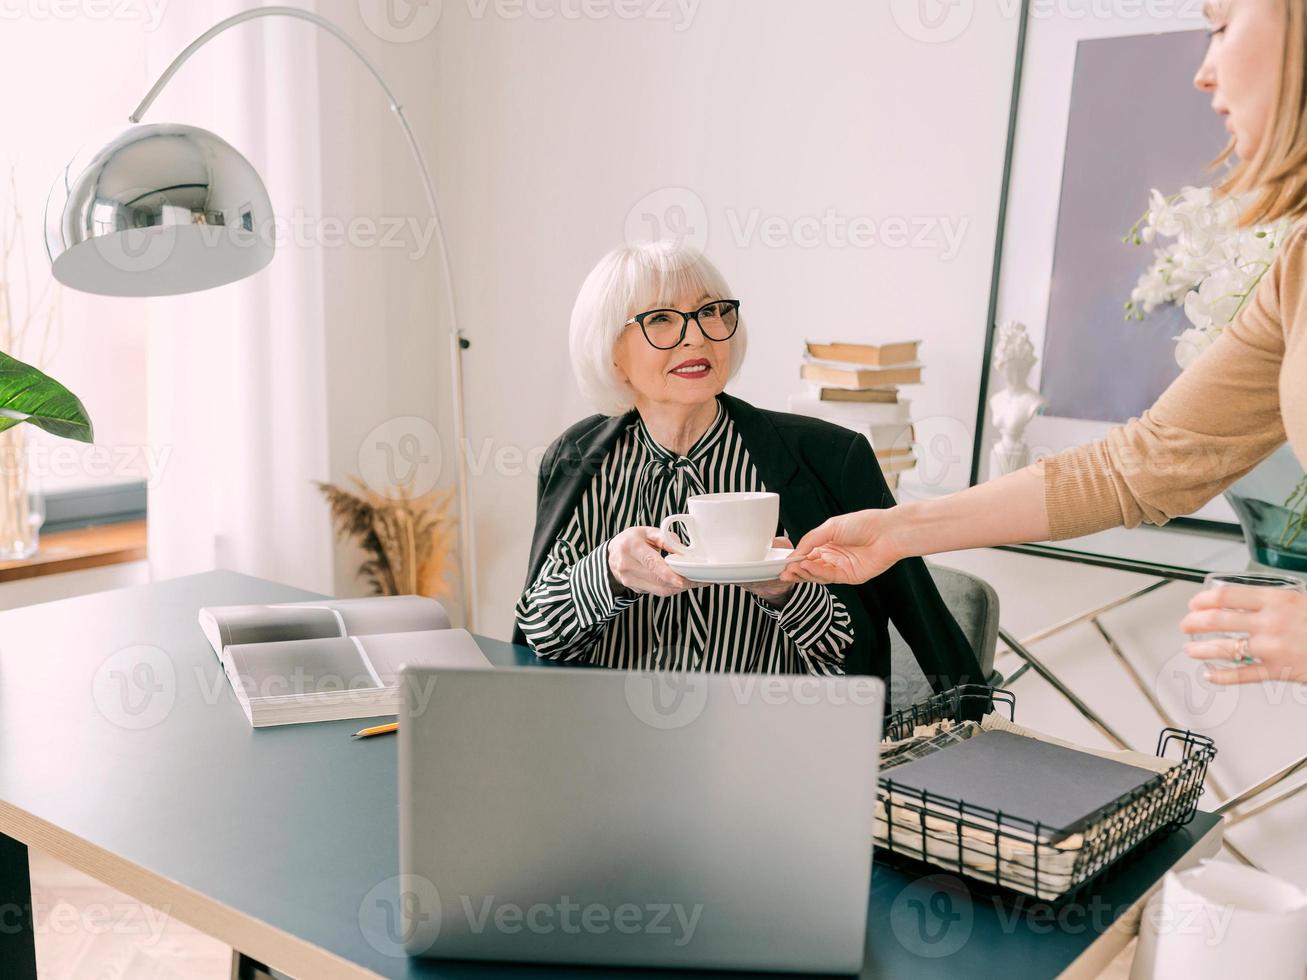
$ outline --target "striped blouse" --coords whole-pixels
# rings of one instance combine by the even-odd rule
[[[823,585],[798,582],[779,610],[736,585],[706,585],[668,597],[629,593],[613,595],[606,551],[612,537],[632,526],[657,526],[666,515],[683,512],[690,494],[766,490],[731,419],[719,402],[716,419],[685,456],[678,456],[656,443],[639,417],[624,432],[588,486],[562,535],[554,542],[537,577],[518,601],[515,616],[528,642],[539,656],[560,661],[587,662],[616,668],[834,674],[843,672],[844,653],[854,638],[848,609]]]

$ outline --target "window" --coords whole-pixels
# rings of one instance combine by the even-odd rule
[[[149,446],[146,431],[146,332],[143,300],[88,296],[53,282],[44,243],[44,207],[52,180],[81,144],[92,143],[116,123],[122,123],[146,88],[146,37],[139,24],[85,17],[41,17],[34,14],[5,23],[7,54],[0,67],[0,80],[11,93],[30,90],[33,79],[40,79],[41,98],[10,98],[0,108],[0,289],[0,348],[55,377],[82,399],[95,427],[96,444],[86,445],[56,438],[31,426],[14,427],[22,435],[35,484],[47,497],[46,531],[112,520],[138,519],[144,515],[146,482],[157,477],[166,460]],[[49,66],[67,61],[85,65],[101,60],[108,49],[120,69],[104,73],[95,86],[86,86],[84,74],[51,72]]]

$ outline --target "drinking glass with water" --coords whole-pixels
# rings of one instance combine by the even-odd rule
[[[1205,578],[1205,588],[1212,589],[1225,586],[1290,590],[1307,595],[1307,582],[1300,578],[1279,574],[1243,571],[1239,572],[1211,572]],[[1258,659],[1247,652],[1247,644],[1251,635],[1242,631],[1217,631],[1192,635],[1192,641],[1199,642],[1233,641],[1232,656],[1229,661],[1217,660],[1206,661],[1209,665],[1220,668],[1231,668],[1261,663]],[[1230,611],[1245,612],[1251,611],[1232,607],[1223,607]]]

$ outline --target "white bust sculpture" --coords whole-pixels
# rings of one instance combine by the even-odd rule
[[[996,478],[1024,467],[1029,461],[1029,452],[1024,440],[1024,432],[1031,420],[1048,402],[1029,385],[1028,377],[1037,360],[1033,344],[1027,334],[1025,325],[1016,321],[1008,321],[999,327],[995,344],[993,364],[995,371],[1004,382],[1004,387],[990,399],[991,420],[999,436],[990,453],[989,478]]]

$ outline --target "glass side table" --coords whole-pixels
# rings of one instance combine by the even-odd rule
[[[1233,529],[1229,532],[1190,527],[1162,527],[1142,526],[1134,529],[1118,528],[1067,541],[1001,547],[1006,550],[1163,578],[1169,581],[1201,582],[1209,572],[1240,569],[1251,566],[1249,553],[1241,535]]]
[[[1146,526],[1133,529],[1115,529],[1069,541],[999,547],[999,550],[1129,572],[1154,578],[1148,585],[1070,617],[1019,641],[1000,626],[999,639],[1022,663],[1003,683],[1008,687],[1028,671],[1036,672],[1112,743],[1122,749],[1134,748],[1030,650],[1030,646],[1080,624],[1090,624],[1165,726],[1180,728],[1101,620],[1101,616],[1179,581],[1201,583],[1209,572],[1247,569],[1268,570],[1287,575],[1284,569],[1270,569],[1252,562],[1242,536],[1233,530],[1229,532],[1192,527],[1162,528]],[[1236,812],[1240,807],[1262,797],[1307,766],[1307,755],[1234,795],[1222,788],[1209,769],[1208,786],[1223,801],[1215,812],[1227,815],[1227,828],[1261,813],[1306,790],[1307,782],[1283,791],[1248,810]],[[1226,838],[1225,847],[1244,864],[1257,865]]]

